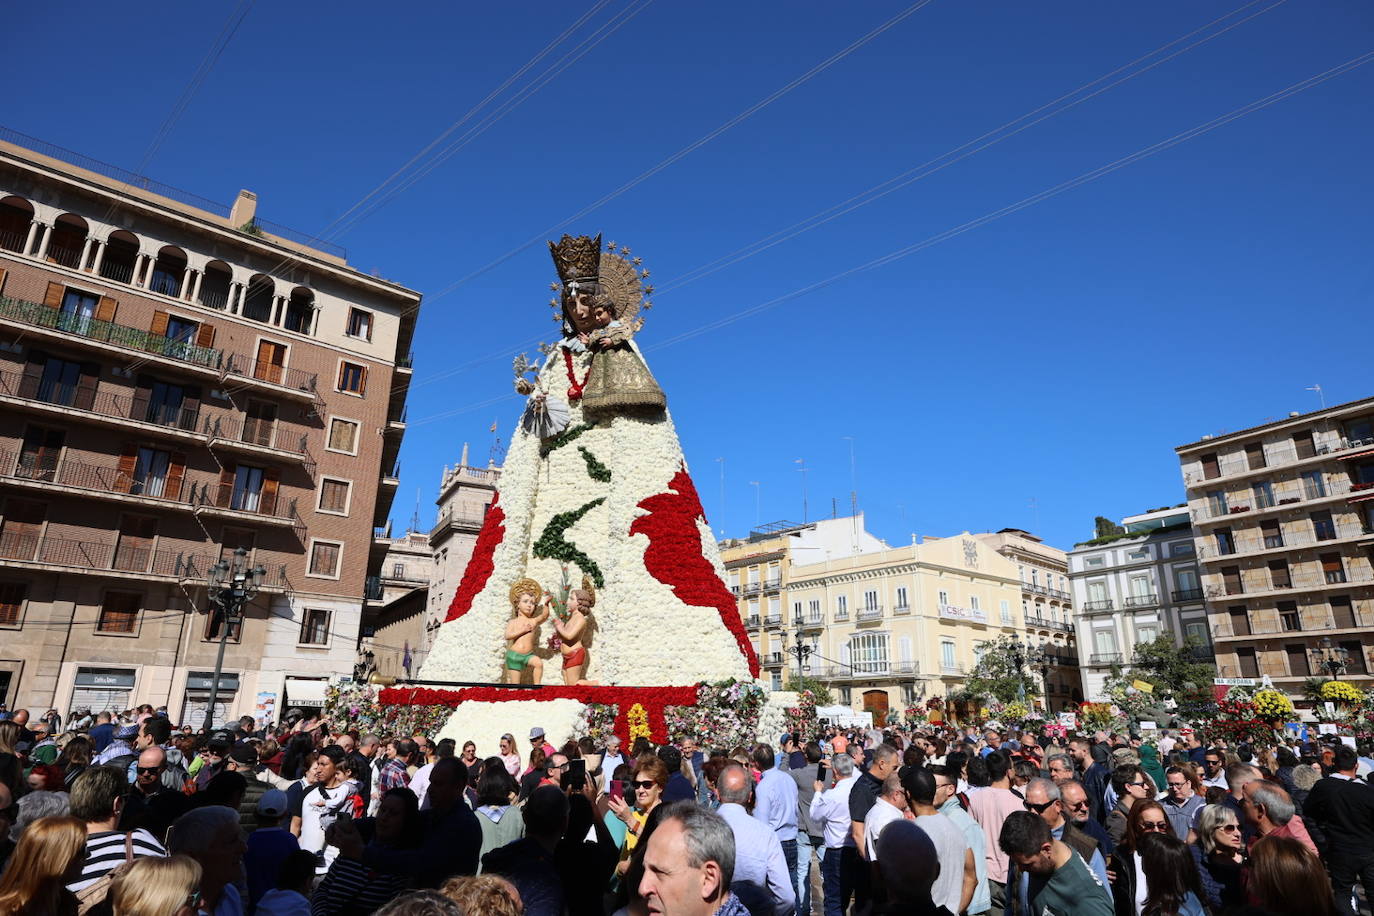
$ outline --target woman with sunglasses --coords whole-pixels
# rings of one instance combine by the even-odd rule
[[[1134,802],[1131,806],[1124,835],[1113,852],[1109,871],[1114,875],[1112,891],[1116,916],[1142,916],[1149,889],[1147,879],[1143,871],[1139,848],[1141,838],[1151,833],[1172,833],[1170,823],[1163,806],[1156,800],[1149,798]]]
[[[634,803],[632,807],[625,799],[611,796],[607,800],[611,811],[626,825],[627,831],[616,873],[624,875],[631,854],[635,848],[649,816],[660,803],[670,774],[663,762],[656,757],[646,756],[636,759],[631,784],[634,790]]]
[[[1190,847],[1205,895],[1207,904],[1217,912],[1246,904],[1245,880],[1247,859],[1240,823],[1234,809],[1223,805],[1207,805],[1200,811],[1196,833],[1196,842]]]

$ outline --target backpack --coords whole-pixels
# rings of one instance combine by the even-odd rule
[[[79,916],[94,916],[112,911],[112,902],[107,899],[116,871],[133,861],[133,831],[125,833],[124,848],[124,863],[101,876],[91,884],[76,893]]]

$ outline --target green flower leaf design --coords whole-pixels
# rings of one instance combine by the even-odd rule
[[[534,546],[533,553],[536,557],[553,559],[566,563],[572,563],[589,576],[598,588],[604,588],[604,576],[594,561],[565,538],[566,531],[575,524],[588,512],[605,501],[605,496],[593,500],[574,510],[556,514],[552,517]]]
[[[604,483],[609,483],[612,478],[611,470],[601,462],[584,447],[579,447],[578,450],[586,464],[588,474],[593,480]]]

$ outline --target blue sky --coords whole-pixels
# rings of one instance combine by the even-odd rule
[[[1060,547],[1091,535],[1092,520],[1183,501],[1174,445],[1317,406],[1316,382],[1330,404],[1374,394],[1367,323],[1374,278],[1371,244],[1374,64],[1364,66],[1080,187],[885,265],[741,317],[741,313],[1007,206],[1374,50],[1374,10],[1364,2],[1018,3],[933,0],[796,88],[569,227],[631,244],[663,289],[639,340],[664,388],[713,528],[738,536],[759,520],[802,519],[802,457],[812,518],[846,510],[853,478],[873,533],[899,544],[911,536],[1026,526]],[[243,186],[258,192],[262,217],[312,233],[323,230],[589,11],[587,23],[450,137],[460,137],[613,16],[634,15],[409,188],[338,235],[353,264],[424,292],[396,521],[404,526],[420,490],[422,527],[432,521],[440,468],[471,441],[474,459],[487,456],[493,420],[508,438],[521,405],[510,392],[510,357],[555,332],[546,303],[553,271],[543,244],[519,247],[719,127],[909,7],[904,1],[748,3],[611,0],[603,4],[401,4],[383,19],[375,3],[256,3],[145,167],[156,179],[226,202]],[[7,93],[2,124],[115,164],[136,168],[238,3],[21,5],[8,12],[7,44],[28,58],[26,90]],[[1231,12],[1228,31],[1027,130],[798,237],[676,289],[672,280],[954,149]],[[515,255],[435,299],[436,294],[514,251]]]

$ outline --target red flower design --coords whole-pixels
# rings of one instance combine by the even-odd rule
[[[668,485],[668,491],[645,499],[637,505],[650,513],[636,519],[631,525],[629,534],[644,533],[651,541],[645,552],[645,569],[660,582],[671,587],[676,597],[687,605],[716,608],[724,624],[734,637],[753,677],[759,674],[759,661],[739,615],[735,598],[702,553],[698,519],[704,520],[704,510],[690,477],[684,467],[676,473]]]
[[[499,505],[499,492],[489,507],[475,544],[473,552],[448,611],[445,622],[452,621],[466,614],[471,608],[472,602],[484,587],[494,569],[494,551],[504,538],[504,513]]]

